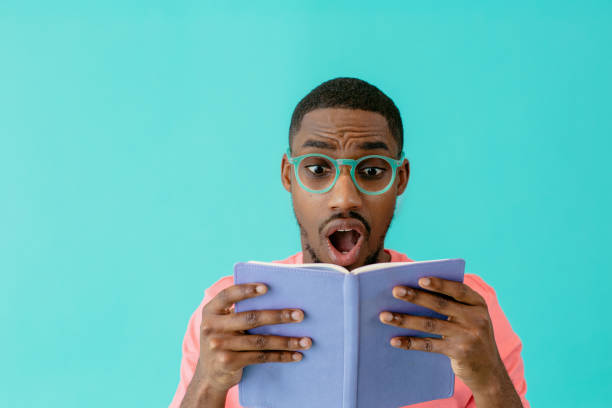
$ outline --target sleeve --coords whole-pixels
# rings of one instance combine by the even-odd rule
[[[495,338],[499,353],[505,366],[511,380],[520,398],[524,408],[531,408],[526,398],[527,387],[524,374],[524,367],[521,355],[522,345],[521,341],[517,334],[513,331],[511,326],[500,306],[494,289],[476,275],[466,274],[464,282],[474,289],[485,299],[491,319],[494,331]],[[465,407],[469,408],[477,408],[472,396]]]
[[[204,297],[201,303],[192,314],[189,320],[187,328],[182,345],[182,358],[180,366],[180,378],[178,386],[171,402],[168,408],[179,408],[189,385],[194,374],[199,357],[199,336],[200,330],[202,309],[217,293],[233,284],[233,278],[230,276],[221,279],[205,291]]]

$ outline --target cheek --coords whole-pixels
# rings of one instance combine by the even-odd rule
[[[393,215],[396,201],[394,197],[387,198],[382,196],[380,200],[376,200],[370,203],[370,212],[372,219],[372,238],[377,239],[380,234],[384,233]]]
[[[321,195],[316,195],[302,190],[292,194],[292,199],[294,210],[299,221],[302,225],[302,227],[309,231],[317,228],[321,221],[320,219],[323,215],[322,206],[323,204]]]

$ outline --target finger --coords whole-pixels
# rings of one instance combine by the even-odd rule
[[[218,293],[204,308],[204,310],[218,314],[220,313],[227,314],[233,304],[241,300],[258,296],[266,293],[267,289],[266,285],[258,283],[250,283],[248,284],[233,285]]]
[[[415,304],[420,305],[445,315],[450,316],[455,316],[461,312],[461,308],[465,306],[448,297],[430,293],[404,286],[397,286],[393,288],[392,294],[397,298]]]
[[[235,331],[248,330],[257,327],[266,325],[301,322],[304,317],[303,311],[299,309],[280,309],[278,310],[252,310],[220,317],[219,328],[224,330]]]
[[[390,340],[391,346],[402,349],[409,350],[414,350],[430,352],[434,352],[438,353],[445,354],[446,349],[445,345],[445,341],[441,339],[422,337],[395,337]]]
[[[385,311],[380,313],[379,318],[382,323],[398,327],[416,330],[424,332],[446,336],[456,333],[458,330],[455,323],[430,317],[410,315]]]
[[[233,336],[217,339],[211,339],[210,344],[212,348],[219,348],[236,351],[278,350],[304,350],[310,348],[312,344],[312,340],[307,337],[287,337],[267,335],[243,335],[239,336]]]
[[[457,282],[434,277],[425,277],[420,279],[419,280],[419,285],[424,288],[431,291],[441,293],[449,296],[463,303],[471,305],[484,305],[485,303],[484,299],[475,291],[467,285],[461,282]]]
[[[302,360],[303,356],[300,352],[288,351],[245,351],[241,352],[237,352],[237,359],[242,367],[253,364],[272,363],[278,363],[297,362]]]

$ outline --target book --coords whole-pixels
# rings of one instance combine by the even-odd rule
[[[379,315],[383,310],[445,319],[447,317],[426,308],[392,297],[392,288],[398,284],[418,288],[418,278],[432,276],[462,282],[465,264],[464,259],[444,259],[431,261],[371,264],[351,271],[333,264],[299,264],[293,265],[256,262],[237,263],[234,267],[234,280],[236,284],[260,282],[268,286],[267,294],[237,302],[235,308],[236,312],[267,309],[300,308],[305,312],[303,322],[263,326],[248,331],[248,333],[313,338],[311,349],[302,351],[303,359],[295,363],[265,363],[246,366],[239,384],[239,401],[242,406],[254,408],[291,408],[321,407],[364,408],[395,408],[431,400],[452,397],[454,390],[454,376],[448,356],[438,353],[393,348],[389,340],[395,336],[440,337],[432,334],[386,325],[380,322]]]

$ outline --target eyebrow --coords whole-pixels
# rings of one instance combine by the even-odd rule
[[[325,149],[334,150],[336,149],[336,146],[330,143],[322,141],[309,139],[302,145],[303,149],[305,147],[312,147]]]
[[[336,146],[330,143],[324,141],[309,139],[301,147],[312,147],[332,150],[336,150]],[[383,149],[389,151],[391,151],[386,143],[379,141],[374,142],[364,142],[359,144],[358,148],[362,150],[370,150]]]
[[[368,150],[383,149],[389,151],[391,151],[390,150],[386,143],[379,141],[375,141],[377,142],[364,142],[358,145],[359,148],[363,150]]]

